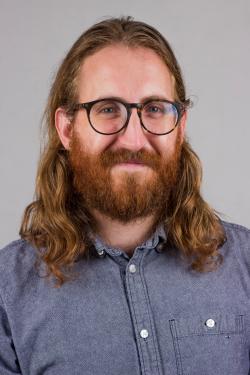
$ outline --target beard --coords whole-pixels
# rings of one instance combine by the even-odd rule
[[[180,165],[180,159],[182,144],[179,129],[178,130],[174,152],[163,157],[155,152],[153,153],[143,149],[135,152],[126,149],[112,150],[108,149],[99,154],[94,154],[85,149],[78,137],[77,133],[73,131],[70,147],[69,156],[69,162],[73,178],[73,183],[74,189],[81,198],[81,204],[90,212],[94,209],[112,219],[122,223],[126,223],[152,215],[155,217],[155,227],[167,217],[167,209],[171,193],[175,188],[178,176]],[[128,162],[134,160],[147,166],[142,167],[138,170],[127,170],[116,168],[116,164]]]

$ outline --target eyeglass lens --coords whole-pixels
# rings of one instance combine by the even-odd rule
[[[92,125],[97,131],[108,134],[110,133],[114,133],[120,130],[126,123],[128,114],[125,105],[117,101],[108,99],[110,100],[103,100],[96,103],[92,106],[90,113],[90,121]],[[178,120],[178,113],[176,108],[173,104],[163,101],[150,101],[144,105],[141,111],[141,120],[146,129],[155,134],[163,134],[172,130],[175,126]]]

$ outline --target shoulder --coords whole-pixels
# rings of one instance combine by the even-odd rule
[[[250,245],[249,240],[250,242],[250,229],[247,228],[241,225],[233,223],[222,221],[221,222],[222,224],[225,230],[225,231],[227,238],[231,240],[232,241],[239,241],[244,243],[249,246]]]
[[[226,235],[226,239],[225,248],[234,254],[234,255],[238,260],[241,264],[245,264],[250,271],[250,230],[242,225],[221,221]]]
[[[0,295],[3,291],[7,293],[17,287],[17,285],[23,285],[35,272],[35,263],[37,259],[37,252],[33,246],[24,240],[20,239],[12,242],[0,250]]]
[[[36,251],[33,246],[26,241],[22,239],[18,239],[10,243],[6,246],[4,248],[0,249],[0,270],[3,266],[6,270],[6,267],[16,265],[21,261],[21,263],[25,263],[30,261],[35,258],[36,254]]]

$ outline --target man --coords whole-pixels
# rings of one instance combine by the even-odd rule
[[[121,375],[135,374],[160,375],[245,375],[249,374],[250,318],[250,232],[246,228],[223,222],[202,198],[200,193],[201,169],[199,160],[185,138],[187,111],[191,103],[187,98],[180,69],[170,46],[159,32],[147,24],[123,17],[105,20],[91,27],[74,44],[59,69],[52,86],[46,110],[47,142],[41,157],[37,175],[36,198],[26,209],[20,231],[21,239],[12,243],[0,252],[0,374]]]

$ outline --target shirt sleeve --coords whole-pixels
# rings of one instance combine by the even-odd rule
[[[11,332],[8,319],[7,314],[4,307],[4,303],[0,294],[0,374],[5,375],[22,374],[20,368],[18,360],[16,354],[14,344],[12,339]]]

